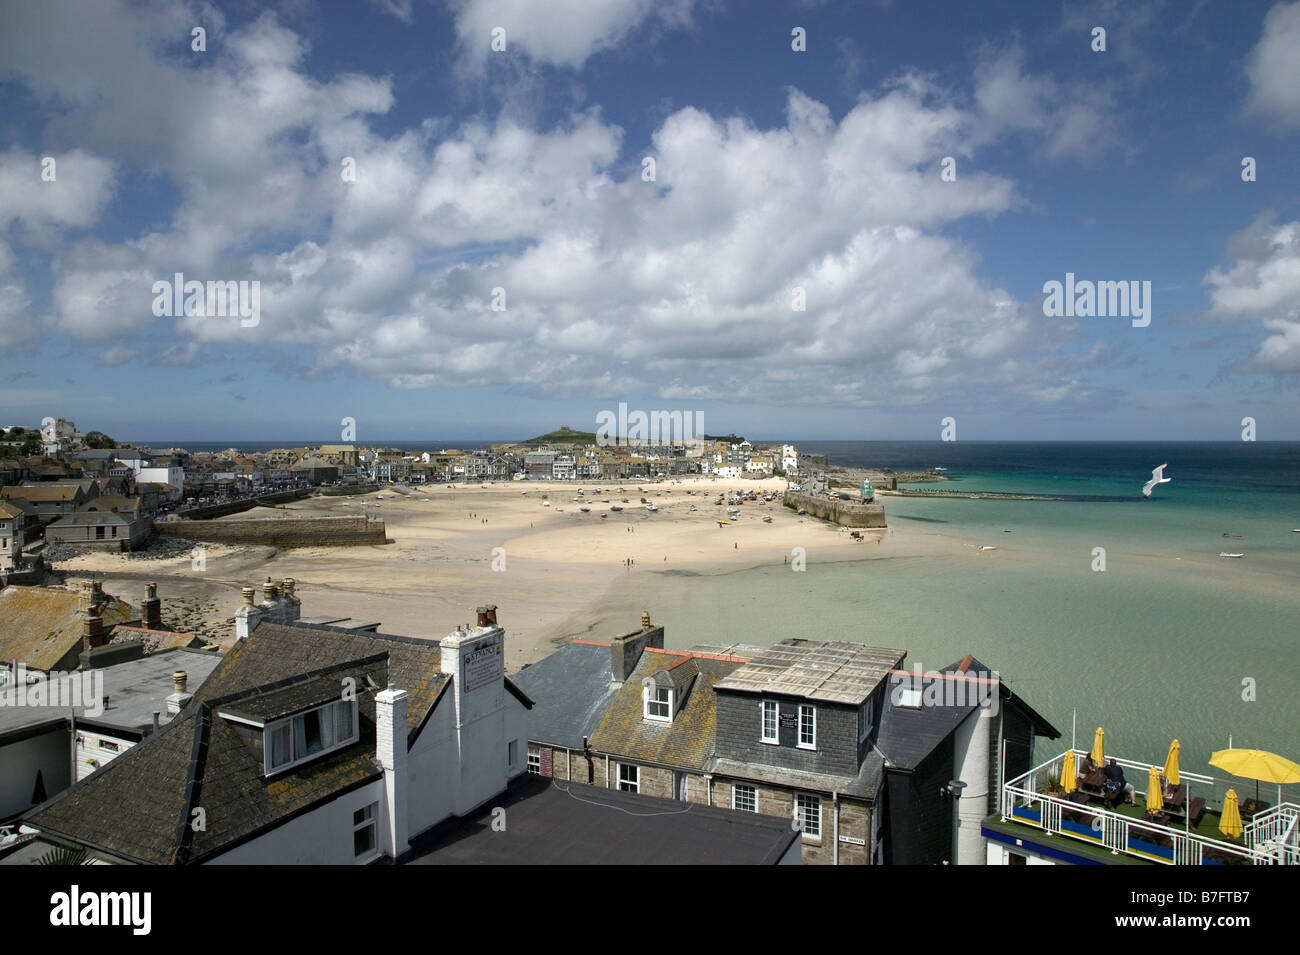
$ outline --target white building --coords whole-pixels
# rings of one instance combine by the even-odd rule
[[[437,643],[358,629],[269,620],[269,614],[250,612],[247,596],[242,619],[252,627],[198,690],[179,718],[133,751],[129,761],[116,761],[84,782],[74,803],[57,797],[23,819],[51,842],[79,844],[101,861],[165,864],[362,864],[404,856],[413,837],[450,818],[467,815],[503,793],[511,779],[526,772],[526,711],[533,703],[504,675],[504,634],[493,606],[479,608],[477,625],[461,626]],[[201,809],[204,827],[181,826],[153,811],[161,786],[174,793],[201,792],[201,802],[184,808],[187,818]]]

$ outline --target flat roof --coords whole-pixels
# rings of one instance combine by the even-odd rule
[[[841,641],[815,641],[789,637],[764,651],[717,684],[716,689],[758,693],[777,693],[843,704],[860,705],[905,657],[905,651]]]
[[[78,720],[137,731],[152,727],[153,712],[158,710],[162,723],[168,720],[166,698],[173,693],[172,673],[176,671],[186,671],[188,692],[193,692],[222,661],[221,653],[183,648],[174,648],[148,654],[138,659],[91,670],[76,670],[77,683],[73,685],[69,675],[60,676],[60,682],[66,685],[61,695],[66,700],[76,685],[89,688],[94,674],[102,674],[102,692],[107,702],[97,716],[86,716],[86,706],[73,707]],[[0,705],[0,735],[69,715],[69,708],[65,706]],[[15,687],[10,686],[1,691],[12,704]]]
[[[428,865],[492,864],[513,865],[589,864],[594,865],[774,865],[786,857],[800,834],[792,829],[789,819],[636,794],[525,774],[512,782],[504,793],[470,816],[449,820],[413,840],[409,864]],[[504,829],[493,829],[494,807],[504,808]],[[799,846],[794,846],[794,860],[799,860]]]

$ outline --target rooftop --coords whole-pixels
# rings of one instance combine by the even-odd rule
[[[492,827],[494,807],[486,807],[474,815],[447,821],[413,842],[413,865],[490,864],[521,865],[772,865],[787,857],[794,846],[793,861],[798,862],[798,836],[786,818],[730,810],[524,775],[515,780],[494,804],[505,809],[507,828],[497,831]]]
[[[172,675],[175,671],[186,671],[189,687],[196,686],[208,677],[221,660],[220,655],[209,651],[174,649],[150,654],[134,660],[58,678],[66,687],[70,680],[78,677],[83,688],[94,673],[102,674],[103,710],[97,716],[87,716],[85,705],[72,707],[78,721],[140,733],[152,727],[153,713],[160,712],[166,720],[165,698],[173,692]],[[41,723],[66,719],[70,708],[63,706],[0,706],[0,737]],[[7,688],[1,692],[12,696],[14,690]],[[66,690],[60,694],[66,700],[71,694]]]
[[[906,651],[844,642],[812,641],[799,638],[789,638],[769,648],[717,684],[717,689],[756,693],[776,693],[835,703],[861,705],[890,671],[902,662]]]
[[[1218,778],[1179,769],[1181,788],[1157,815],[1145,811],[1151,766],[1161,775],[1164,766],[1114,757],[1136,792],[1136,804],[1108,806],[1098,791],[1091,791],[1078,776],[1078,788],[1067,796],[1060,785],[1066,752],[1062,753],[1003,785],[999,813],[984,822],[985,835],[998,841],[998,834],[1023,841],[1035,833],[1054,846],[1053,853],[1065,852],[1091,861],[1175,865],[1300,864],[1300,805],[1290,802],[1256,804],[1247,795],[1255,790],[1247,780]],[[1228,788],[1238,794],[1243,835],[1232,839],[1219,829]],[[1076,773],[1089,753],[1075,749]]]

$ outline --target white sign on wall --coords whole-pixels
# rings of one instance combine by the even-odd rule
[[[470,692],[482,686],[501,678],[503,671],[503,660],[500,642],[493,641],[476,649],[466,652],[463,658],[464,673],[463,682],[466,692]]]

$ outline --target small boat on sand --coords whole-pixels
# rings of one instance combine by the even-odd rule
[[[1241,553],[1237,553],[1221,552],[1218,557],[1227,558],[1243,558],[1245,554]]]
[[[624,509],[618,505],[613,505],[610,507],[610,511],[615,512],[620,512]]]
[[[1244,539],[1242,535],[1235,535],[1229,534],[1225,532],[1222,536],[1226,538],[1239,539]]]
[[[765,523],[771,523],[773,518],[769,515],[765,515],[761,520]]]
[[[980,551],[993,551],[999,549],[995,546],[988,545],[984,545],[979,548]]]
[[[584,513],[590,512],[590,507],[586,506],[580,506],[579,510]]]

